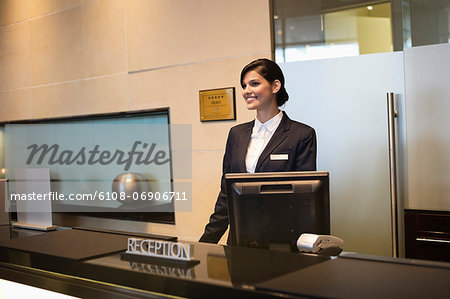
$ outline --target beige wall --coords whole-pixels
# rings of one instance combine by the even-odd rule
[[[0,0],[0,121],[32,119],[170,107],[171,123],[192,125],[192,172],[193,212],[176,212],[176,225],[148,224],[119,221],[110,221],[86,218],[76,224],[98,226],[115,229],[144,231],[176,235],[188,240],[196,240],[201,234],[211,212],[218,192],[222,158],[227,132],[232,125],[252,119],[253,114],[245,110],[240,98],[239,73],[244,65],[255,58],[271,56],[270,35],[269,1],[253,0],[77,0]],[[199,122],[198,90],[236,86],[237,121],[203,123]]]

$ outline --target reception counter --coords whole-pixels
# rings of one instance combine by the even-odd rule
[[[191,264],[162,262],[158,260],[137,260],[121,257],[120,253],[126,249],[128,236],[74,229],[45,233],[34,233],[22,230],[13,230],[3,227],[0,244],[0,278],[83,298],[161,298],[174,297],[241,298],[245,297],[264,298],[282,297],[371,298],[389,297],[428,298],[450,298],[450,265],[446,263],[422,262],[416,260],[384,258],[351,254],[336,258],[268,250],[232,247],[199,243],[193,243],[193,256],[197,263]]]

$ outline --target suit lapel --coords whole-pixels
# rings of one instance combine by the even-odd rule
[[[287,115],[283,112],[283,116],[282,120],[280,124],[274,133],[272,137],[265,148],[259,157],[255,170],[256,173],[261,167],[261,166],[264,162],[278,145],[288,136],[288,132],[290,124],[290,120]]]
[[[238,154],[238,158],[240,171],[241,173],[245,173],[247,172],[245,162],[247,151],[248,146],[250,142],[252,130],[254,125],[254,121],[250,121],[248,125],[244,127],[242,134],[239,134]]]

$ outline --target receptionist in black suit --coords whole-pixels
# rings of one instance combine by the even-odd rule
[[[304,124],[291,120],[284,111],[280,111],[278,107],[283,105],[289,98],[284,86],[284,76],[279,66],[270,60],[266,59],[258,59],[245,66],[241,73],[240,81],[243,89],[242,94],[249,110],[256,110],[256,119],[250,122],[241,124],[231,128],[228,136],[223,163],[223,173],[221,181],[221,189],[213,212],[199,242],[217,243],[228,228],[227,190],[224,175],[230,173],[289,171],[311,171],[316,170],[316,137],[314,129]]]

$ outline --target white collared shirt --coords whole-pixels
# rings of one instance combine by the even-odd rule
[[[259,157],[273,135],[275,131],[278,127],[282,119],[283,115],[282,111],[281,111],[271,119],[262,124],[256,117],[250,140],[247,150],[247,153],[245,161],[247,173],[254,173]]]

